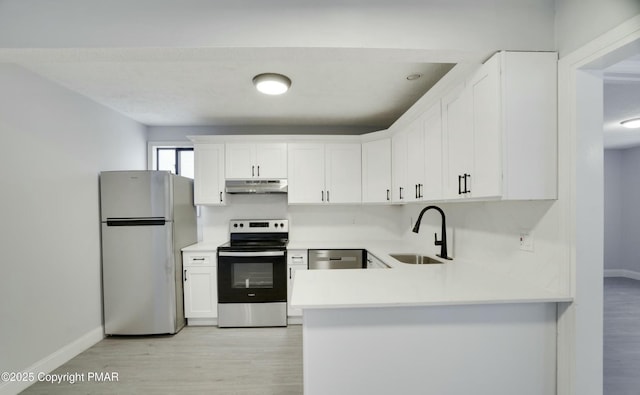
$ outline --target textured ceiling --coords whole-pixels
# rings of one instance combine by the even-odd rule
[[[405,57],[398,59],[389,54],[371,57],[345,56],[322,56],[323,51],[278,49],[257,51],[237,49],[219,50],[205,49],[166,49],[120,50],[116,49],[63,51],[35,51],[17,56],[18,63],[47,78],[146,125],[272,125],[336,126],[375,130],[387,128],[450,69],[454,64],[421,62]],[[281,96],[269,96],[258,93],[252,85],[252,77],[263,72],[275,72],[289,76],[293,82],[290,91]],[[418,80],[410,81],[405,78],[411,74],[422,74]]]
[[[425,59],[418,52],[385,50],[371,51],[301,48],[217,48],[140,48],[134,49],[68,49],[0,50],[0,61],[16,62],[45,77],[146,125],[161,126],[302,126],[363,132],[386,129],[452,67],[453,63],[435,63],[433,58]],[[625,129],[619,125],[621,120],[640,116],[640,55],[635,55],[604,70],[604,148],[622,148],[640,145],[640,131]],[[265,72],[276,72],[288,75],[293,81],[291,90],[284,95],[275,97],[262,95],[255,91],[251,82],[254,75]],[[408,81],[405,76],[417,73],[423,77],[415,81]]]

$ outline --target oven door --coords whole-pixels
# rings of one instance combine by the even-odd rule
[[[286,250],[268,251],[233,251],[219,250],[218,255],[218,303],[253,303],[276,302],[287,302]]]

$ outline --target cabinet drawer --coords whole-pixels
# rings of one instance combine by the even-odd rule
[[[307,250],[288,250],[287,256],[288,258],[288,264],[291,265],[307,265]]]
[[[211,255],[207,254],[195,254],[193,255],[188,255],[184,257],[184,266],[215,266],[215,257]]]

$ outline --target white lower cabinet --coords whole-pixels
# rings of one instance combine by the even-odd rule
[[[184,310],[188,325],[215,325],[217,322],[217,275],[216,254],[214,250],[210,252],[187,252],[183,253],[183,281],[184,303]]]
[[[287,275],[288,292],[287,295],[288,304],[287,315],[290,317],[302,317],[302,310],[297,308],[292,308],[290,304],[291,302],[292,293],[296,270],[308,270],[308,256],[307,250],[288,250],[287,257],[288,268]]]

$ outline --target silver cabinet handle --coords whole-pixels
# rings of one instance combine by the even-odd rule
[[[223,195],[221,194],[223,194],[221,190],[220,194],[220,198],[219,196],[220,202],[223,202]]]
[[[260,167],[258,164],[257,169],[257,176],[260,177]]]
[[[187,282],[187,271],[185,268],[184,273],[184,282]]]
[[[327,191],[327,202],[330,202],[330,198],[329,191]]]
[[[386,200],[389,201],[390,199],[390,191],[388,188],[386,191]]]
[[[324,191],[325,190],[321,191],[322,197],[322,202],[326,201],[324,199]]]
[[[255,167],[256,166],[252,165],[252,177],[256,176],[255,175]]]

